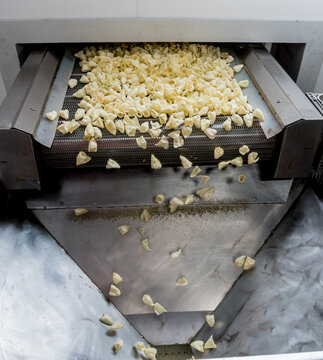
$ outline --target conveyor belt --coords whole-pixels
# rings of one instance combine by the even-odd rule
[[[212,127],[218,131],[215,139],[211,140],[205,136],[203,132],[194,128],[191,136],[185,140],[184,146],[176,149],[172,147],[172,139],[169,138],[170,143],[170,147],[167,151],[154,145],[161,139],[153,139],[147,134],[141,134],[137,132],[136,137],[143,135],[146,138],[148,145],[146,150],[139,148],[134,137],[130,138],[126,135],[118,133],[117,136],[113,136],[102,128],[103,138],[98,141],[98,153],[90,153],[92,160],[81,167],[105,167],[108,158],[112,158],[118,162],[121,166],[150,165],[150,156],[152,152],[161,161],[163,165],[175,165],[180,163],[179,155],[184,155],[195,163],[200,164],[215,164],[213,154],[215,146],[220,146],[224,149],[225,153],[221,160],[228,160],[240,155],[237,149],[243,145],[248,145],[250,149],[259,153],[261,161],[267,161],[271,159],[275,144],[275,138],[267,139],[259,123],[255,121],[253,127],[249,128],[233,124],[230,132],[224,131],[221,126],[222,123],[228,116],[219,116]],[[72,168],[76,167],[75,162],[76,157],[79,151],[87,151],[88,142],[83,139],[84,127],[82,126],[72,134],[68,135],[63,135],[57,131],[51,148],[41,147],[41,157],[45,164],[52,168]],[[74,98],[72,94],[85,85],[78,82],[78,84],[74,89],[67,88],[63,106],[62,109],[68,109],[70,113],[70,119],[72,119],[81,99]],[[76,61],[71,77],[79,80],[82,74],[78,64]],[[143,122],[156,119],[138,119]],[[168,131],[164,130],[162,134],[167,135]]]

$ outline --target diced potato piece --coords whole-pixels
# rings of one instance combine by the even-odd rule
[[[253,123],[254,116],[253,113],[249,113],[245,115],[244,114],[243,119],[244,121],[246,126],[249,128],[252,127]]]
[[[221,170],[223,169],[230,164],[230,161],[221,161],[223,162],[219,162],[218,165],[218,169]]]
[[[181,130],[182,134],[185,139],[189,137],[191,135],[192,131],[192,127],[187,126],[183,126]]]
[[[71,79],[68,81],[68,85],[71,89],[72,88],[76,87],[78,82],[77,79]]]
[[[139,351],[144,351],[145,348],[146,350],[146,347],[144,343],[142,342],[137,342],[134,344],[134,348],[138,350]]]
[[[85,110],[81,108],[78,108],[76,111],[74,116],[75,120],[79,120],[83,118],[85,114]]]
[[[58,115],[56,111],[53,111],[46,113],[46,118],[51,121],[54,121],[57,117]]]
[[[155,199],[155,202],[159,204],[161,204],[165,201],[166,197],[164,194],[158,194]]]
[[[189,205],[193,203],[194,201],[194,194],[190,194],[186,196],[184,203],[185,205]]]
[[[94,138],[97,139],[101,139],[102,137],[102,133],[100,129],[96,127],[94,127]]]
[[[91,123],[89,123],[86,127],[84,133],[84,139],[88,141],[92,138],[94,137],[94,129]]]
[[[151,249],[149,245],[149,241],[148,238],[146,238],[141,241],[141,245],[145,250],[150,251],[151,251]]]
[[[131,228],[131,226],[129,225],[121,225],[123,226],[119,226],[118,229],[121,234],[122,235],[126,235],[129,231]]]
[[[188,127],[193,127],[194,123],[194,119],[190,117],[186,118],[185,117],[184,124],[187,128]]]
[[[200,189],[196,191],[196,194],[201,198],[209,201],[210,200],[211,200],[214,195],[215,189],[214,187],[206,187],[201,189]]]
[[[200,340],[198,340],[193,342],[189,345],[193,348],[200,352],[204,352],[204,342]]]
[[[147,142],[143,136],[138,137],[140,138],[136,138],[137,145],[141,148],[144,149],[148,148],[147,147]]]
[[[77,129],[80,127],[80,124],[76,121],[74,119],[69,122],[68,123],[68,129],[70,134],[71,134]]]
[[[80,216],[88,212],[89,211],[85,208],[77,208],[73,211],[75,212],[75,216]]]
[[[191,178],[195,177],[197,175],[202,171],[199,167],[200,166],[195,166],[190,175]]]
[[[85,152],[81,151],[80,151],[77,156],[76,159],[76,165],[79,166],[85,164],[91,160],[91,157],[86,154]]]
[[[144,228],[140,227],[142,228],[138,228],[138,232],[143,236],[144,236]]]
[[[231,116],[231,120],[236,124],[241,125],[244,123],[243,120],[240,115],[236,114],[234,114]]]
[[[153,307],[154,305],[154,310],[157,316],[158,314],[158,316],[165,312],[167,312],[167,311],[162,305],[157,302],[157,303],[154,304]]]
[[[185,157],[181,155],[180,154],[180,159],[183,167],[186,169],[188,169],[192,167],[192,162],[191,162]]]
[[[210,123],[209,119],[203,118],[201,121],[201,130],[204,131],[208,128],[209,128],[210,124]]]
[[[215,123],[216,117],[216,112],[214,111],[209,111],[207,115],[211,125]]]
[[[242,268],[245,262],[246,258],[246,256],[244,255],[241,256],[235,259],[235,262],[234,262],[236,266]]]
[[[113,282],[116,286],[117,285],[124,280],[122,278],[118,273],[114,272],[113,272],[112,276],[113,280]]]
[[[106,167],[108,169],[120,169],[120,165],[116,161],[112,159],[108,159]]]
[[[244,145],[239,148],[239,152],[242,156],[243,155],[247,154],[250,150],[248,146],[246,145]]]
[[[211,328],[214,327],[215,323],[214,315],[212,314],[210,315],[206,315],[206,321],[207,323]]]
[[[231,130],[231,118],[229,118],[222,123],[222,127],[226,132],[227,130],[227,132]]]
[[[140,216],[140,220],[147,222],[150,220],[151,216],[147,209],[144,209],[141,214]]]
[[[241,167],[243,164],[243,158],[241,157],[237,157],[235,158],[231,160],[230,159],[230,164],[235,165],[233,166]]]
[[[166,136],[163,135],[158,143],[155,144],[155,146],[164,148],[166,151],[169,147],[169,143],[166,137]]]
[[[264,121],[264,116],[262,112],[259,108],[256,108],[253,113],[254,117],[256,117],[260,122]]]
[[[244,270],[248,270],[252,268],[254,266],[255,262],[256,261],[252,258],[248,256],[245,261],[243,268]]]
[[[69,110],[67,109],[65,110],[60,110],[58,114],[59,116],[60,117],[66,120],[70,119],[69,118]]]
[[[115,123],[116,128],[119,132],[123,134],[125,132],[125,128],[124,124],[122,120],[117,120]]]
[[[182,253],[182,249],[181,248],[176,251],[171,253],[170,252],[170,256],[173,260],[174,259],[178,258],[181,254]]]
[[[87,76],[83,74],[80,79],[79,81],[82,83],[89,83],[89,80]]]
[[[206,175],[198,175],[198,177],[202,180],[202,184],[204,185],[210,180],[210,176]]]
[[[246,178],[247,177],[243,174],[239,174],[238,177],[238,182],[243,183],[245,182]]]
[[[217,347],[217,346],[214,341],[213,339],[213,335],[211,335],[209,339],[206,341],[204,345],[204,349],[216,349]]]
[[[239,81],[239,83],[238,83],[240,87],[241,88],[245,88],[249,86],[249,80],[241,80],[243,81]]]
[[[115,122],[112,120],[105,120],[105,126],[106,130],[108,130],[111,134],[115,136],[117,132],[117,130]]]
[[[183,278],[178,279],[176,283],[176,286],[186,286],[188,283],[187,279],[185,277],[181,277]]]
[[[111,284],[110,286],[109,295],[112,296],[120,296],[121,294],[120,288],[119,290],[114,284]]]
[[[160,129],[151,129],[148,131],[150,136],[152,137],[150,138],[158,138],[162,132],[162,130]]]
[[[98,149],[97,143],[94,137],[90,139],[88,146],[88,152],[97,152],[97,147]]]
[[[204,133],[209,139],[213,140],[215,137],[217,133],[217,130],[211,128],[207,128],[204,132]]]
[[[258,162],[259,161],[259,157],[257,152],[252,152],[248,154],[248,164],[253,164]]]
[[[142,300],[144,304],[152,307],[154,306],[154,303],[151,297],[149,296],[151,295],[145,294],[144,293]]]
[[[146,348],[144,349],[143,350],[143,351],[146,357],[147,357],[151,360],[156,360],[157,349],[153,348]]]
[[[162,113],[164,114],[159,114],[159,120],[160,124],[166,124],[167,120],[167,114],[166,114]]]
[[[160,169],[162,166],[161,162],[152,154],[151,155],[151,168],[154,169]]]
[[[114,350],[116,354],[123,346],[123,341],[122,339],[118,339],[114,344]]]
[[[73,92],[73,97],[77,98],[81,98],[85,97],[86,93],[84,88],[80,89],[74,93]]]
[[[142,133],[147,133],[149,130],[149,123],[147,122],[145,122],[141,124],[139,128],[139,132]]]
[[[123,328],[123,323],[119,320],[118,320],[112,324],[109,329],[111,330],[115,330]]]
[[[242,64],[237,65],[233,66],[233,69],[235,73],[238,73],[243,69],[244,65]]]
[[[61,132],[63,135],[67,135],[65,134],[69,133],[69,122],[67,121],[63,121],[57,128],[57,130]]]
[[[219,147],[216,147],[214,150],[214,159],[218,159],[223,156],[224,152],[223,148]]]
[[[114,322],[113,321],[111,317],[106,314],[105,314],[99,319],[100,321],[101,322],[107,325],[113,325]]]

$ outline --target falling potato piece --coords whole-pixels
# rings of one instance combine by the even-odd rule
[[[114,322],[113,322],[112,318],[108,315],[107,314],[103,314],[103,316],[99,319],[100,321],[101,322],[107,325],[111,325],[109,326],[113,325]]]
[[[129,231],[131,228],[131,226],[129,225],[121,225],[123,226],[119,226],[118,229],[121,234],[122,235],[126,235]]]
[[[91,123],[89,123],[86,127],[84,131],[84,139],[88,141],[93,137],[94,137],[94,129]]]
[[[192,131],[192,127],[187,126],[183,126],[181,130],[182,134],[185,139],[189,137],[191,135]]]
[[[73,211],[75,212],[75,216],[80,216],[88,212],[89,211],[85,208],[77,208]]]
[[[149,241],[148,238],[146,238],[141,241],[141,245],[145,250],[150,251],[151,251],[151,249],[149,245]]]
[[[214,124],[214,123],[216,119],[216,112],[214,111],[209,111],[207,115],[211,125]]]
[[[229,118],[222,123],[222,127],[226,132],[227,130],[227,132],[231,130],[231,118]]]
[[[193,348],[200,352],[204,352],[204,342],[200,340],[197,340],[193,342],[189,345]]]
[[[145,294],[144,294],[142,299],[143,303],[147,305],[152,307],[153,305],[154,307],[154,303],[151,297],[149,296],[151,295]]]
[[[238,73],[243,69],[244,65],[243,64],[240,64],[233,66],[233,69],[235,73]]]
[[[123,346],[123,342],[124,343],[122,339],[118,339],[115,343],[114,346],[114,350],[116,354]]]
[[[109,329],[111,330],[115,330],[123,328],[123,323],[119,320],[118,320],[112,324]]]
[[[243,255],[241,256],[237,258],[236,258],[234,262],[236,266],[242,268],[244,264],[246,259],[246,255]]]
[[[217,130],[211,128],[207,128],[204,132],[204,133],[209,139],[213,140],[215,137],[217,133]]]
[[[178,258],[181,254],[182,253],[182,249],[181,248],[176,251],[171,253],[170,252],[170,256],[173,260],[174,259]]]
[[[185,277],[181,277],[183,278],[178,279],[176,283],[176,286],[186,286],[188,283],[187,279]]]
[[[117,132],[116,124],[115,124],[113,120],[105,120],[105,126],[106,130],[108,130],[111,134],[115,136]]]
[[[214,341],[213,339],[213,335],[211,335],[209,339],[206,341],[204,345],[204,349],[216,349],[217,347],[217,346]]]
[[[165,201],[166,197],[164,194],[158,194],[155,199],[155,202],[159,204],[161,204]]]
[[[147,147],[147,142],[143,136],[138,137],[140,138],[136,138],[137,145],[141,148],[144,149],[148,148]]]
[[[113,280],[113,282],[116,286],[117,285],[124,280],[122,278],[118,273],[114,272],[113,272],[112,276]]]
[[[264,116],[262,112],[259,108],[256,108],[253,113],[254,117],[256,117],[260,122],[264,121]]]
[[[253,164],[258,162],[259,160],[258,153],[256,152],[252,152],[248,154],[248,164]]]
[[[144,351],[145,348],[146,350],[146,345],[142,342],[137,342],[132,346],[139,351]]]
[[[142,133],[147,133],[149,130],[149,123],[147,122],[145,122],[141,124],[139,128],[139,132]]]
[[[144,227],[143,229],[142,227],[138,229],[138,231],[143,237],[144,235]]]
[[[163,313],[168,311],[162,306],[162,305],[157,302],[157,303],[154,304],[153,307],[154,305],[154,310],[157,316],[161,315]]]
[[[209,129],[210,124],[210,120],[205,118],[204,117],[201,121],[201,130],[204,132],[208,127]]]
[[[194,194],[190,194],[188,195],[187,195],[184,201],[184,203],[185,205],[189,205],[193,203],[194,201]]]
[[[239,152],[242,156],[243,155],[247,154],[250,150],[248,146],[246,145],[244,145],[239,148]]]
[[[243,158],[241,157],[237,157],[235,158],[231,160],[230,159],[230,164],[235,165],[233,166],[241,167],[243,164]]]
[[[185,157],[181,155],[180,154],[180,159],[183,167],[186,169],[188,169],[192,167],[192,162],[191,162]]]
[[[245,88],[249,86],[249,80],[241,80],[243,81],[239,81],[239,83],[238,83],[240,87],[241,88]]]
[[[73,94],[72,96],[76,98],[85,98],[83,97],[87,94],[86,93],[84,88],[82,88],[80,89],[74,93]]]
[[[136,133],[137,128],[133,125],[126,124],[125,127],[126,135],[127,133],[128,137],[133,137],[137,134]]]
[[[119,290],[114,284],[111,284],[110,286],[109,295],[112,296],[120,296],[121,294],[120,288]]]
[[[230,164],[230,161],[221,161],[223,162],[219,162],[218,165],[218,169],[221,170],[223,169]]]
[[[108,169],[120,169],[120,165],[114,160],[112,159],[108,159],[106,167]]]
[[[214,315],[212,314],[210,315],[206,315],[206,321],[208,325],[212,328],[215,324],[215,322]]]
[[[76,159],[76,164],[77,166],[85,164],[91,160],[91,157],[87,155],[84,151],[80,151],[77,156]]]
[[[141,214],[140,216],[140,220],[147,222],[150,220],[151,216],[147,209],[144,209]]]
[[[219,147],[216,147],[214,150],[214,159],[218,159],[223,156],[224,152],[223,148]]]
[[[190,175],[191,178],[195,177],[197,175],[202,171],[199,167],[200,166],[195,166]]]
[[[178,206],[177,204],[171,204],[169,205],[170,213],[173,213],[177,210]]]
[[[60,110],[58,114],[59,116],[60,117],[66,120],[70,119],[69,118],[69,110],[67,109],[65,110]]]
[[[202,184],[204,185],[210,180],[210,176],[206,175],[199,175],[198,177],[202,180]]]
[[[51,121],[54,121],[57,117],[58,115],[56,111],[53,111],[46,113],[46,118]]]
[[[166,137],[166,136],[163,135],[158,143],[154,144],[156,145],[154,146],[161,147],[166,150],[169,149],[169,143]]]
[[[245,114],[243,117],[243,121],[244,119],[245,124],[248,128],[252,127],[253,123],[254,116],[253,113],[247,113],[249,114]]]
[[[201,189],[200,189],[196,191],[196,194],[201,198],[209,201],[210,200],[211,200],[214,195],[215,189],[214,187],[206,187]]]
[[[152,154],[151,155],[151,168],[154,169],[160,169],[162,166],[161,162]]]
[[[231,116],[231,120],[236,124],[241,125],[244,123],[243,120],[240,115],[236,114],[234,114]]]
[[[246,179],[246,176],[243,174],[239,174],[238,177],[238,182],[240,183],[244,183]]]
[[[243,268],[244,270],[248,270],[252,268],[254,266],[255,262],[256,261],[252,258],[248,256],[245,261]]]
[[[77,81],[78,83],[77,79],[70,79],[68,82],[68,86],[71,88],[73,88],[77,86]]]
[[[88,146],[88,152],[97,152],[98,146],[96,141],[94,137],[90,139]]]
[[[151,360],[156,360],[157,349],[153,348],[144,348],[143,351],[146,357],[147,357]]]

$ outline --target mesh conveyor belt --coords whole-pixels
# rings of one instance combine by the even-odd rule
[[[152,152],[161,161],[163,165],[173,165],[180,164],[179,155],[183,155],[198,164],[216,163],[213,156],[215,146],[220,146],[224,149],[225,153],[221,160],[228,160],[240,155],[237,149],[243,145],[248,145],[252,151],[258,151],[261,161],[266,161],[271,159],[275,144],[275,138],[267,139],[259,123],[256,120],[252,128],[248,128],[244,126],[232,125],[232,131],[226,132],[222,129],[221,124],[228,117],[224,116],[218,116],[216,122],[212,127],[217,130],[217,134],[214,140],[207,138],[202,131],[194,128],[190,137],[185,140],[184,146],[176,149],[172,146],[173,140],[169,137],[170,147],[167,151],[154,145],[161,139],[152,139],[148,134],[140,134],[137,130],[136,137],[143,135],[147,141],[147,149],[143,149],[139,148],[134,137],[130,138],[126,135],[118,133],[116,137],[107,132],[107,130],[102,129],[103,138],[98,141],[98,152],[89,154],[93,160],[81,167],[105,167],[108,158],[115,159],[121,166],[144,165],[150,165],[150,156]],[[52,168],[72,168],[76,167],[75,160],[79,151],[87,151],[88,142],[83,139],[84,130],[84,126],[80,126],[73,134],[63,135],[57,131],[51,148],[41,147],[41,157],[45,164]],[[72,94],[85,85],[78,82],[78,85],[74,89],[67,88],[66,95],[64,100],[63,109],[68,109],[70,114],[70,119],[72,119],[81,99],[74,98]],[[82,74],[78,63],[76,63],[71,77],[79,80]],[[170,131],[164,130],[162,134],[166,135]],[[144,119],[138,121],[147,121],[156,119]]]

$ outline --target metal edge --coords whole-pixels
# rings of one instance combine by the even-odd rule
[[[20,112],[14,125],[15,128],[33,136],[35,135],[40,119],[40,115],[46,98],[59,62],[58,56],[53,52],[49,50],[46,53],[39,67],[39,69],[30,88]]]
[[[57,111],[61,109],[64,102],[65,95],[68,81],[72,73],[75,61],[74,53],[71,48],[66,48],[62,61],[58,70],[49,95],[38,127],[36,133],[34,137],[36,141],[49,148],[50,148],[52,144],[55,137],[56,130],[58,118],[54,121],[47,121],[45,114],[53,110]]]
[[[317,351],[313,352],[295,353],[280,354],[264,355],[250,356],[228,357],[222,358],[224,357],[218,358],[209,358],[209,360],[322,360],[323,358],[323,351]]]

